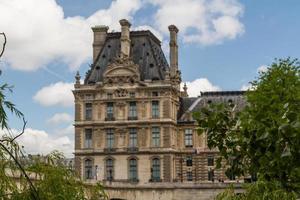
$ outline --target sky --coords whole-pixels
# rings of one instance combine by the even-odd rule
[[[182,80],[187,83],[189,96],[198,96],[201,91],[230,90],[246,90],[249,86],[249,82],[258,76],[258,71],[266,70],[275,58],[299,58],[300,30],[300,0],[262,0],[258,1],[246,0],[98,0],[0,0],[0,32],[5,32],[7,36],[6,50],[0,61],[0,68],[2,72],[0,79],[0,84],[7,83],[14,86],[14,90],[12,94],[7,93],[8,99],[14,102],[24,114],[28,123],[24,134],[19,140],[27,153],[35,154],[40,153],[45,154],[55,149],[65,152],[68,157],[72,156],[74,145],[74,134],[73,123],[74,109],[72,92],[75,74],[78,69],[83,79],[92,61],[92,34],[91,27],[97,25],[106,25],[110,27],[109,31],[120,31],[119,20],[125,18],[131,22],[133,30],[151,30],[162,42],[162,47],[168,59],[168,42],[169,38],[168,25],[175,24],[179,29],[179,65],[182,75]],[[10,115],[9,121],[12,132],[18,133],[22,127],[22,121]],[[4,39],[0,38],[0,46]]]

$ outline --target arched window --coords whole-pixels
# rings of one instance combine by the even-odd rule
[[[151,167],[152,175],[152,181],[159,181],[160,179],[160,162],[159,158],[154,158],[152,161],[152,169]]]
[[[85,178],[88,179],[92,179],[93,178],[92,175],[93,177],[92,172],[92,160],[88,159],[86,159],[85,162]]]
[[[106,161],[106,180],[113,180],[113,174],[114,170],[113,161],[111,158],[108,158]]]
[[[137,172],[137,160],[135,158],[131,158],[129,161],[129,180],[136,181],[138,179]]]

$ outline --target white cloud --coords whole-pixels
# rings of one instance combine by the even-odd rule
[[[73,83],[57,82],[57,83],[46,86],[41,89],[37,92],[33,98],[35,101],[44,106],[49,106],[58,105],[67,107],[69,106],[73,106],[74,102],[74,98],[72,92],[74,88]]]
[[[4,59],[14,69],[30,71],[35,70],[48,64],[53,61],[59,60],[69,65],[70,69],[76,69],[90,58],[92,54],[92,32],[90,27],[95,25],[102,24],[108,25],[112,29],[119,29],[118,21],[123,18],[131,20],[133,15],[141,6],[140,0],[117,0],[112,2],[109,8],[99,10],[87,18],[79,16],[71,17],[65,17],[62,7],[57,4],[55,0],[28,0],[24,1],[14,0],[2,0],[0,3],[0,22],[1,32],[5,32],[7,36],[7,46]]]
[[[265,65],[261,65],[261,66],[257,68],[257,73],[266,72],[267,71],[269,66]]]
[[[43,130],[38,130],[30,128],[26,128],[24,134],[17,139],[17,142],[24,147],[25,152],[29,154],[47,154],[54,150],[58,150],[61,151],[68,157],[72,156],[72,152],[74,151],[74,142],[70,138],[66,136],[62,136],[54,137],[49,134]],[[12,133],[15,135],[21,132],[19,131],[21,130],[12,129]],[[0,130],[0,135],[3,134],[3,130]]]
[[[187,89],[189,97],[196,97],[200,95],[200,92],[211,91],[218,91],[222,89],[218,86],[212,84],[208,79],[204,78],[200,78],[190,82],[185,82],[187,86],[188,89]],[[181,86],[182,89],[184,84],[184,83],[182,83]]]
[[[240,18],[243,13],[243,6],[236,0],[184,0],[186,1],[178,0],[166,0],[162,1],[158,0],[149,0],[148,2],[155,5],[157,8],[154,21],[157,28],[164,33],[168,34],[167,26],[171,24],[175,24],[181,32],[185,42],[195,43],[199,43],[203,45],[209,45],[222,43],[224,40],[233,39],[244,33],[244,25],[240,22]]]
[[[135,28],[133,23],[133,29],[149,29],[153,31],[156,36],[163,41],[167,40],[168,33],[167,26],[173,23],[179,27],[183,41],[191,43],[199,43],[205,45],[218,44],[228,39],[233,39],[240,35],[244,32],[244,26],[239,19],[243,13],[243,6],[236,0],[163,0],[119,0],[113,1],[107,9],[100,9],[90,16],[85,18],[81,16],[65,17],[64,12],[61,6],[57,4],[55,0],[28,0],[24,1],[14,0],[2,0],[0,3],[0,24],[1,30],[7,34],[8,41],[6,51],[4,57],[4,62],[9,64],[14,69],[30,71],[35,70],[48,65],[49,63],[58,61],[66,63],[71,70],[77,70],[81,64],[87,62],[91,58],[92,52],[92,32],[90,27],[101,24],[109,26],[111,30],[120,31],[119,19],[126,18],[134,23],[133,18],[136,12],[150,3],[155,7],[154,16],[145,16],[144,24]]]
[[[66,113],[57,113],[55,114],[49,119],[46,121],[50,124],[57,124],[70,122],[74,119],[73,118],[70,114]]]

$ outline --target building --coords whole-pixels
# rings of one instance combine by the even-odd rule
[[[170,46],[169,65],[162,50],[160,41],[149,31],[130,31],[131,24],[126,20],[120,20],[121,32],[108,32],[108,26],[97,26],[92,28],[94,33],[93,52],[93,63],[87,72],[83,84],[79,83],[81,76],[77,73],[74,93],[75,99],[75,169],[89,184],[101,180],[113,198],[126,199],[193,199],[205,189],[209,198],[216,193],[217,189],[224,189],[224,181],[228,180],[223,169],[215,169],[215,161],[217,157],[217,150],[208,150],[205,134],[199,135],[196,130],[197,125],[192,116],[192,112],[212,102],[218,101],[234,103],[238,107],[244,106],[243,92],[236,91],[230,92],[206,92],[195,98],[188,97],[186,85],[180,92],[181,75],[178,65],[178,50],[177,37],[178,29],[173,25],[169,25],[170,37]],[[206,198],[204,194],[202,199]]]

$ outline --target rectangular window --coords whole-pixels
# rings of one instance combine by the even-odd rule
[[[186,161],[186,166],[193,166],[193,161],[191,156],[187,156]]]
[[[106,136],[106,147],[109,148],[113,148],[114,146],[114,130],[112,129],[107,129]]]
[[[129,180],[134,181],[136,181],[138,179],[137,172],[137,160],[135,159],[130,159],[129,162]]]
[[[92,129],[85,129],[85,148],[92,148]]]
[[[208,156],[207,161],[207,165],[210,166],[214,166],[214,157],[212,156]]]
[[[187,181],[193,181],[193,175],[191,171],[187,171]]]
[[[129,131],[129,147],[137,147],[137,129],[135,128],[130,128]]]
[[[192,147],[193,145],[193,134],[192,129],[185,129],[185,146],[188,147]]]
[[[152,127],[152,145],[155,147],[159,147],[160,145],[160,128],[158,127]]]
[[[208,180],[210,181],[214,181],[214,171],[213,170],[209,170],[208,173]]]
[[[159,101],[152,101],[152,118],[159,118]]]
[[[106,112],[106,116],[108,120],[113,120],[114,116],[114,106],[112,102],[108,102],[107,105]]]
[[[129,102],[129,115],[128,113],[129,120],[133,120],[137,118],[137,109],[136,102]]]
[[[92,104],[90,103],[86,103],[85,106],[85,119],[87,120],[91,120],[92,118]]]

